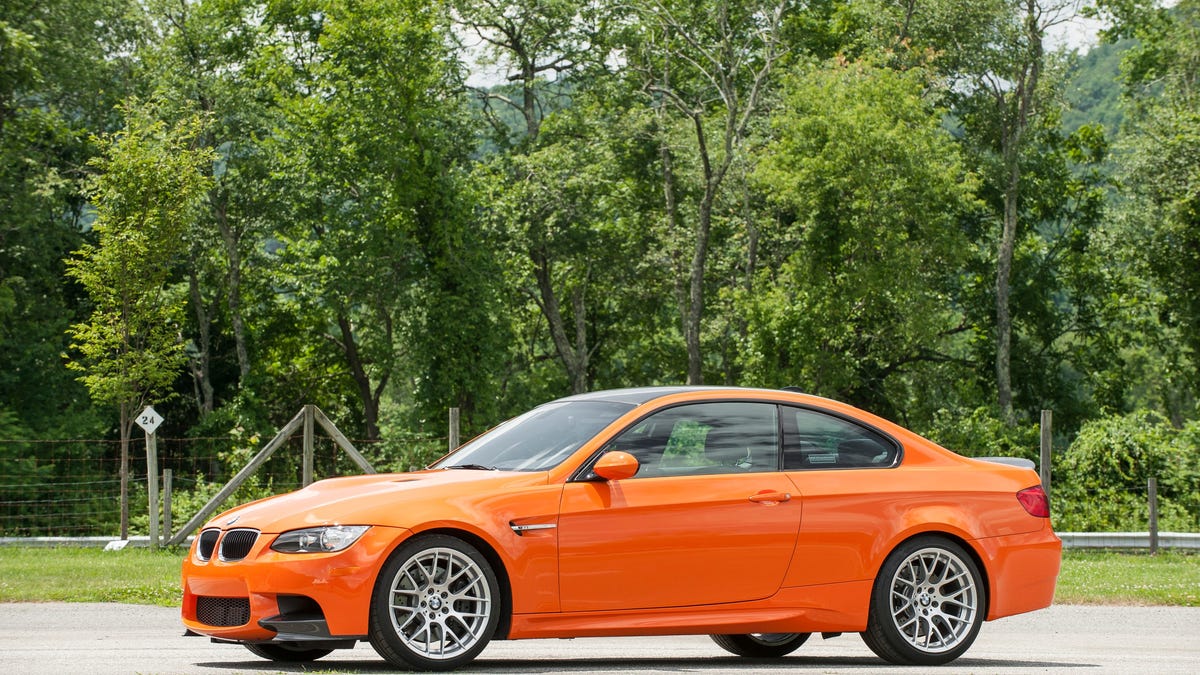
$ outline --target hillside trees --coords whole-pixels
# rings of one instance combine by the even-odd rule
[[[1101,3],[1117,22],[1110,37],[1134,37],[1138,43],[1125,54],[1123,65],[1126,91],[1126,132],[1120,155],[1126,195],[1130,198],[1129,208],[1123,211],[1125,227],[1120,233],[1129,239],[1140,276],[1150,279],[1161,292],[1155,299],[1160,340],[1155,340],[1164,368],[1156,368],[1154,397],[1164,405],[1164,413],[1177,426],[1193,414],[1200,388],[1196,384],[1197,356],[1200,352],[1200,39],[1200,2],[1183,0],[1169,10],[1147,2]],[[1147,344],[1154,334],[1146,335]]]
[[[169,130],[202,112],[196,144],[212,150],[203,199],[195,203],[163,285],[188,311],[174,319],[185,360],[168,387],[195,402],[169,420],[178,432],[218,437],[239,424],[264,431],[314,401],[360,438],[386,439],[401,428],[441,429],[446,406],[459,406],[472,431],[555,396],[597,388],[688,382],[791,385],[847,399],[922,428],[946,428],[948,418],[1028,420],[1048,406],[1066,435],[1095,415],[1151,406],[1178,426],[1195,416],[1196,284],[1194,269],[1194,2],[1163,12],[1144,2],[1111,4],[1122,35],[1139,38],[1130,63],[1121,193],[1106,182],[1107,139],[1094,125],[1061,123],[1065,60],[1045,46],[1051,2],[921,0],[488,2],[483,0],[85,0],[79,3],[4,3],[0,91],[0,406],[7,428],[38,435],[52,431],[35,411],[58,411],[94,429],[81,389],[61,362],[66,329],[92,310],[79,285],[62,282],[64,257],[91,237],[89,195],[78,190],[97,139],[127,122],[112,105],[132,91],[157,92],[152,115]]]

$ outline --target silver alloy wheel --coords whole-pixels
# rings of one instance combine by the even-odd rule
[[[492,610],[493,597],[483,570],[471,557],[453,548],[437,547],[420,551],[405,562],[392,580],[389,598],[390,617],[395,634],[412,652],[434,660],[451,659],[469,650],[484,638]]]
[[[924,653],[937,654],[952,650],[970,636],[979,610],[979,593],[974,576],[962,559],[943,548],[927,547],[913,552],[898,566],[892,579],[889,593],[891,618],[900,635],[912,646]]]

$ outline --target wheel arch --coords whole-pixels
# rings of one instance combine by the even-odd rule
[[[907,543],[916,539],[927,537],[940,538],[958,545],[970,556],[980,575],[982,584],[986,591],[984,595],[982,611],[983,615],[987,617],[991,604],[994,590],[992,586],[991,575],[982,555],[970,540],[948,528],[933,528],[910,533],[906,536],[894,542],[886,554],[882,557],[873,574],[874,583],[878,583],[880,570],[884,561],[898,549]]]
[[[471,545],[481,553],[492,567],[500,587],[501,610],[499,619],[493,639],[507,639],[511,628],[513,603],[512,596],[512,587],[507,568],[499,554],[488,540],[468,530],[442,526],[415,532],[413,538],[430,535],[444,535],[459,539]]]

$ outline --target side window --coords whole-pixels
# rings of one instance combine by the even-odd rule
[[[781,407],[782,424],[784,437],[784,470],[797,470],[831,468],[851,468],[890,467],[895,463],[898,453],[896,444],[880,434],[871,430],[835,416],[807,409],[786,407]]]
[[[776,405],[739,402],[716,402],[679,406],[654,414],[623,433],[607,446],[606,450],[621,450],[634,455],[641,465],[635,478],[686,475],[772,471],[778,470],[778,426],[776,420]]]

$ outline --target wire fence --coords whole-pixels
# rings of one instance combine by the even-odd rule
[[[56,441],[0,440],[0,537],[107,536],[118,534],[121,520],[120,443],[115,441],[76,439]],[[159,468],[172,471],[171,522],[185,523],[270,439],[250,439],[229,436],[205,438],[157,438]],[[243,486],[228,499],[225,506],[298,489],[302,484],[302,437],[290,438]],[[353,440],[355,446],[378,471],[403,471],[421,467],[445,452],[447,437],[412,437],[400,440],[380,441]],[[130,534],[147,534],[148,510],[145,441],[139,434],[129,442]],[[316,479],[362,473],[360,468],[328,438],[314,437],[313,471]]]
[[[120,445],[116,441],[71,439],[58,441],[0,440],[0,537],[61,537],[116,536],[120,531],[121,512]],[[1161,531],[1200,532],[1200,520],[1194,496],[1182,500],[1163,495],[1153,500],[1149,486],[1115,486],[1100,490],[1074,488],[1056,476],[1050,493],[1055,527],[1061,532]],[[262,446],[266,439],[229,436],[205,438],[158,438],[159,467],[172,472],[171,514],[162,514],[162,520],[178,526],[196,514]],[[302,438],[296,435],[279,448],[262,467],[225,502],[225,507],[302,487]],[[358,440],[352,442],[377,471],[404,471],[422,467],[445,452],[447,437],[417,436],[373,442]],[[149,529],[145,442],[139,434],[129,442],[129,470],[130,535],[145,535]],[[328,438],[314,437],[314,478],[361,474],[359,467]]]

